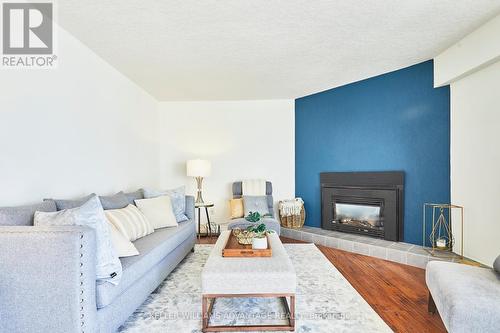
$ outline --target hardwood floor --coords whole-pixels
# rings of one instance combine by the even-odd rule
[[[432,315],[427,312],[427,302],[428,290],[425,284],[425,270],[376,258],[321,246],[317,246],[325,256],[332,263],[390,327],[396,332],[409,332],[422,333],[447,332],[438,314]],[[215,238],[201,238],[197,243],[204,244],[210,244],[216,242]],[[282,243],[303,243],[300,241],[281,237]]]

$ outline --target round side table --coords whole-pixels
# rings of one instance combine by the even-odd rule
[[[197,235],[199,239],[202,236],[201,231],[201,209],[204,209],[207,221],[206,225],[207,229],[206,234],[203,235],[206,236],[210,237],[214,236],[218,236],[220,233],[220,226],[210,222],[209,211],[208,213],[208,208],[214,207],[214,203],[195,203],[195,208],[197,209],[198,217],[198,231]],[[214,228],[214,232],[212,232],[212,227]]]

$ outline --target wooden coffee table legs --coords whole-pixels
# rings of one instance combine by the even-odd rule
[[[295,331],[295,294],[247,294],[243,295],[239,294],[211,294],[202,296],[202,332],[216,332],[239,331]],[[283,302],[288,320],[288,324],[282,325],[248,325],[226,326],[209,326],[210,317],[212,313],[213,306],[217,298],[233,298],[236,297],[245,298],[256,297],[263,297],[280,298]],[[287,296],[290,300],[288,303]]]

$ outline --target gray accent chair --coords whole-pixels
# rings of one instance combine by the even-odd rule
[[[266,194],[267,202],[271,217],[262,218],[261,223],[265,224],[267,228],[274,231],[280,236],[280,223],[275,219],[274,205],[272,193],[272,183],[266,180]],[[253,224],[254,223],[248,221],[244,218],[238,218],[232,220],[228,225],[228,229],[231,230],[236,228],[240,228],[244,229]],[[243,194],[242,187],[242,182],[238,181],[233,183],[232,188],[233,195],[233,199],[237,199],[242,198]]]
[[[490,268],[476,267],[463,264],[438,261],[430,261],[426,268],[426,281],[429,291],[429,312],[433,313],[438,312],[446,328],[450,333],[465,332],[495,333],[500,332],[500,273]]]
[[[194,197],[187,195],[185,213],[190,220],[179,223],[179,227],[158,229],[154,233],[133,242],[140,254],[132,257],[120,258],[123,269],[123,274],[119,285],[103,284],[96,284],[95,263],[95,255],[96,247],[94,230],[84,226],[64,226],[38,227],[32,226],[34,210],[55,211],[55,203],[45,202],[37,205],[11,208],[0,208],[0,332],[50,332],[54,333],[89,332],[115,332],[126,320],[147,298],[194,247],[196,239]]]

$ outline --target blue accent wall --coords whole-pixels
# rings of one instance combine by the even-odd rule
[[[379,171],[405,171],[404,224],[404,241],[416,244],[422,243],[422,206],[424,202],[450,202],[450,97],[449,86],[433,89],[433,64],[432,60],[396,71],[298,99],[295,102],[295,168],[296,196],[304,198],[307,215],[306,225],[321,227],[320,172]]]

